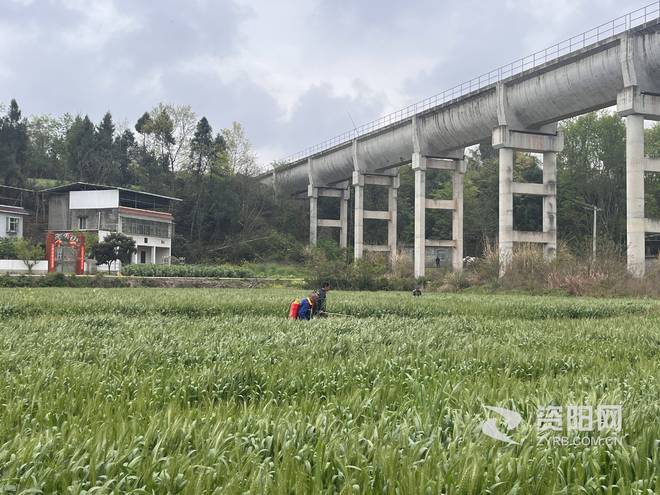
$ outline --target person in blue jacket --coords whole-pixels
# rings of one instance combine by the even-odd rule
[[[314,293],[308,297],[301,300],[300,307],[298,311],[298,320],[310,320],[313,316],[318,298]]]

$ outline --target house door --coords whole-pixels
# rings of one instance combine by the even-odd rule
[[[142,250],[141,252],[140,250],[140,263],[142,264],[146,264],[146,251]]]
[[[65,273],[76,273],[76,253],[74,249],[69,246],[63,245],[56,247],[55,270],[56,272]]]

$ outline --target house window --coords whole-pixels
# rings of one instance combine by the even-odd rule
[[[167,222],[163,222],[139,219],[128,217],[121,217],[122,233],[129,235],[157,237],[166,238],[170,238],[170,224]]]
[[[78,217],[78,228],[79,230],[83,230],[87,229],[87,217]]]
[[[6,230],[8,234],[18,234],[19,224],[20,219],[17,217],[7,217],[7,219]]]

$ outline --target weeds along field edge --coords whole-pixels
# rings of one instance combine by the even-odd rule
[[[654,313],[603,318],[540,318],[523,321],[508,317],[508,298],[496,299],[500,317],[447,313],[416,321],[390,313],[367,319],[339,318],[313,321],[303,325],[274,315],[212,314],[205,318],[180,314],[101,312],[33,315],[0,320],[0,408],[0,485],[11,493],[146,493],[581,493],[653,493],[658,491],[660,416],[660,334]],[[624,412],[620,446],[556,447],[541,441],[533,421],[538,407],[550,404],[622,404]],[[508,446],[481,435],[485,403],[518,410],[525,422],[512,434],[519,445]],[[60,296],[89,303],[85,290]],[[136,302],[133,290],[106,296]],[[335,303],[354,294],[332,293]],[[147,291],[152,300],[163,293]],[[379,294],[364,304],[376,304]],[[473,299],[454,301],[459,306]],[[409,297],[407,304],[421,304]]]
[[[127,316],[162,315],[197,317],[226,316],[287,316],[289,302],[295,297],[305,296],[305,292],[285,289],[93,289],[46,288],[42,289],[0,289],[0,317],[21,317],[41,315],[65,315],[118,314]],[[657,314],[660,310],[660,301],[648,299],[618,299],[572,298],[557,296],[542,296],[428,293],[418,299],[405,292],[358,292],[332,291],[329,296],[329,311],[356,318],[394,316],[410,318],[430,318],[442,316],[464,316],[529,319],[593,319],[632,315]]]

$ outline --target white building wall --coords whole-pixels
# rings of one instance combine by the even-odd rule
[[[71,191],[69,194],[69,210],[84,209],[93,209],[118,208],[119,204],[119,190],[95,190],[91,191]]]
[[[139,220],[158,221],[157,219],[134,215],[120,214],[120,231],[135,241],[137,250],[132,257],[132,263],[141,264],[141,251],[145,251],[145,264],[167,264],[171,255],[171,238],[167,238],[145,235],[129,234],[123,231],[123,226],[122,219],[127,218],[134,218]],[[173,227],[172,222],[161,222],[168,225],[171,234]]]
[[[140,253],[143,249],[146,253],[146,264],[167,264],[171,255],[171,239],[151,236],[141,236],[132,234],[128,234],[121,232],[135,241],[137,251],[132,256],[131,263],[136,264],[140,263],[141,258]],[[102,230],[98,232],[99,241],[103,241],[104,238],[112,232]],[[156,255],[154,261],[154,251]]]
[[[171,239],[156,237],[148,237],[132,235],[127,235],[135,241],[137,250],[132,257],[132,263],[141,263],[141,257],[140,252],[145,250],[146,254],[145,259],[146,264],[167,264],[170,256],[171,256]]]
[[[25,263],[21,260],[0,260],[0,273],[19,273],[26,274],[28,273],[28,269]],[[43,274],[48,272],[48,263],[45,259],[37,262],[32,271],[33,274]]]
[[[9,237],[15,238],[19,238],[23,237],[23,216],[14,214],[0,213],[0,238]],[[7,222],[9,217],[14,217],[19,219],[18,230],[17,234],[10,234],[8,235],[6,230],[7,226]]]

